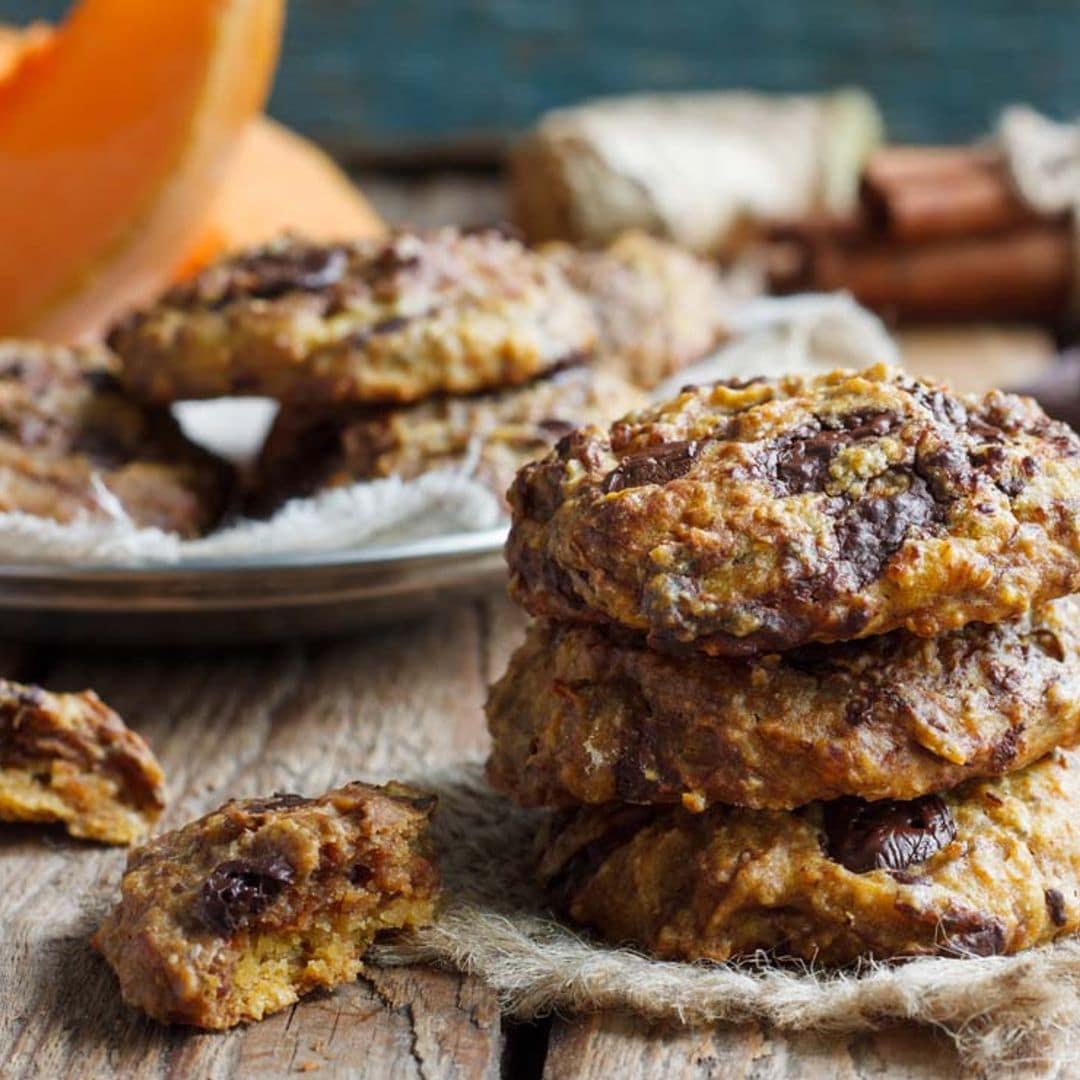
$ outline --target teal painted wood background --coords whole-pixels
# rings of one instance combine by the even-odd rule
[[[1004,102],[1025,100],[1062,117],[1080,112],[1080,0],[736,0],[726,3],[678,0],[292,0],[284,58],[271,105],[274,114],[341,151],[412,146],[501,134],[522,128],[545,109],[593,95],[631,90],[747,86],[786,92],[859,83],[878,95],[895,138],[933,141],[962,139],[985,130]],[[0,18],[57,17],[68,5],[62,0],[0,0]]]

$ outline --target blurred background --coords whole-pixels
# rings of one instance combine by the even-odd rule
[[[273,116],[315,138],[351,165],[476,162],[491,161],[505,137],[530,125],[545,110],[598,95],[635,91],[744,87],[771,91],[804,92],[858,84],[872,93],[882,108],[891,138],[901,142],[963,141],[987,130],[1005,102],[1022,100],[1060,118],[1080,112],[1080,68],[1074,52],[1080,37],[1080,5],[1073,0],[904,0],[816,0],[737,0],[727,3],[681,0],[296,0],[290,6],[284,50],[269,110]],[[67,0],[0,0],[0,20],[58,19],[68,7]]]

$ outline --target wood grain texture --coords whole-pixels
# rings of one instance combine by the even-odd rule
[[[854,1080],[879,1076],[905,1080],[966,1076],[952,1047],[943,1036],[903,1029],[852,1038],[823,1038],[811,1035],[783,1035],[755,1026],[690,1031],[648,1023],[625,1014],[597,1014],[576,1022],[556,1022],[552,1027],[542,1080],[651,1080],[655,1077],[684,1080],[812,1080],[824,1076]]]
[[[1074,61],[1075,43],[1080,37],[1080,7],[1070,0],[1043,0],[1022,6],[1007,0],[910,0],[902,5],[885,0],[712,4],[694,0],[588,0],[546,0],[409,0],[294,0],[290,7],[283,57],[271,105],[274,115],[344,152],[498,138],[529,125],[542,111],[591,96],[640,90],[748,87],[785,93],[861,84],[879,96],[892,132],[900,140],[946,141],[968,139],[984,131],[1004,103],[1023,100],[1066,118],[1080,111],[1080,67]],[[70,0],[0,0],[0,19],[58,18]]]

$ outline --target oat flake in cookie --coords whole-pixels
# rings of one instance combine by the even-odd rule
[[[0,679],[0,820],[14,822],[61,823],[72,836],[113,844],[130,844],[142,838],[159,818],[166,800],[162,769],[147,744],[91,691],[58,695],[35,687]]]
[[[379,932],[418,926],[431,920],[438,882],[427,844],[427,829],[435,798],[395,783],[380,788],[354,782],[314,800],[287,794],[227,803],[216,811],[130,853],[119,902],[92,939],[118,975],[124,999],[159,1020],[220,1030],[282,1009],[307,992],[356,979],[365,949]]]
[[[186,439],[169,412],[143,408],[122,393],[116,359],[100,348],[76,349],[30,342],[0,342],[0,512],[17,511],[62,522],[85,519],[111,520],[124,513],[134,524],[194,537],[209,531],[220,518],[230,494],[233,473],[226,464]]]
[[[741,655],[881,634],[900,627],[931,637],[974,621],[995,622],[1022,614],[1036,604],[1080,590],[1080,436],[1048,418],[1032,400],[994,391],[980,399],[957,394],[880,365],[865,371],[688,389],[676,398],[618,421],[607,430],[585,429],[561,441],[550,455],[522,470],[511,493],[513,524],[508,549],[514,594],[532,614],[573,623],[610,623],[646,634],[653,648]]]
[[[971,625],[929,640],[901,630],[867,639],[746,658],[711,657],[693,652],[677,657],[644,648],[640,640],[605,628],[535,625],[490,694],[486,709],[493,742],[487,773],[493,786],[525,805],[559,807],[615,801],[646,804],[679,803],[698,811],[714,801],[774,810],[852,794],[868,799],[907,799],[952,787],[968,779],[1019,770],[1056,747],[1080,742],[1080,596],[1055,601],[1016,622]]]
[[[614,373],[580,363],[518,387],[466,397],[442,396],[407,407],[308,408],[283,406],[260,454],[248,510],[258,515],[269,513],[289,499],[366,480],[395,476],[408,480],[437,468],[466,469],[502,499],[520,466],[545,454],[557,440],[578,426],[608,421],[645,403],[645,394]]]
[[[977,956],[1016,952],[1076,931],[1080,925],[1080,756],[1060,750],[1024,770],[999,779],[971,782],[950,792],[909,801],[866,803],[854,798],[810,806],[798,812],[740,810],[717,806],[702,813],[614,804],[571,812],[557,818],[546,838],[540,871],[556,907],[615,943],[634,943],[665,959],[721,961],[762,950],[828,965],[845,965],[867,955],[882,959],[920,955]]]
[[[497,230],[462,231],[448,228],[429,233],[399,232],[388,239],[326,245],[288,238],[223,259],[117,325],[108,339],[123,361],[127,385],[140,397],[156,402],[255,393],[291,403],[412,402],[436,393],[469,393],[518,384],[590,352],[596,339],[595,318],[587,302],[570,285],[558,267]]]

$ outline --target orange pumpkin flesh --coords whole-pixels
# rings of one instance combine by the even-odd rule
[[[66,340],[90,335],[120,309],[146,300],[164,285],[199,230],[240,135],[265,100],[276,61],[285,0],[84,0],[43,46],[28,49],[0,88],[0,301],[0,332]]]
[[[380,236],[386,228],[366,199],[333,160],[310,142],[267,117],[259,117],[249,124],[230,162],[222,184],[212,202],[202,236],[183,261],[182,273],[195,271],[224,250],[232,250],[266,242],[284,231],[294,231],[317,242]]]

